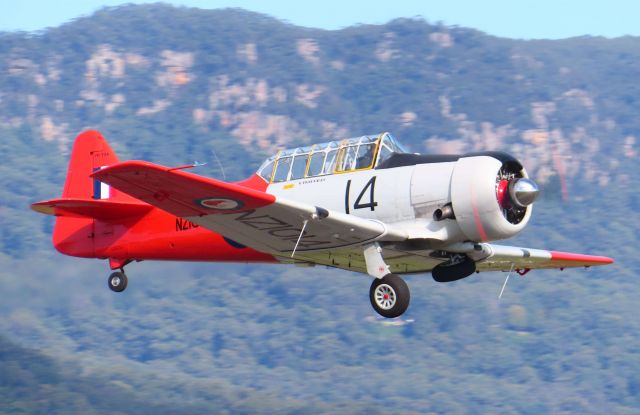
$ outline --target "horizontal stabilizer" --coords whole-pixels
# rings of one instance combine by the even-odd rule
[[[110,220],[143,215],[153,208],[150,204],[143,203],[121,202],[109,200],[100,200],[73,198],[58,198],[39,202],[32,204],[31,207],[34,211],[45,214],[65,217],[90,218],[102,220]]]

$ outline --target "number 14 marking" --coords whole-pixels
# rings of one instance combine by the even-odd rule
[[[375,187],[376,176],[373,176],[366,184],[356,199],[353,208],[356,209],[370,208],[373,212],[378,204],[374,199]],[[350,212],[350,207],[349,196],[351,184],[351,180],[348,180],[347,183],[345,195],[345,211],[348,215]],[[369,188],[369,203],[362,203],[362,200],[367,190]]]

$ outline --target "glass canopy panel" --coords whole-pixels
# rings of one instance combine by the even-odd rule
[[[383,142],[380,146],[378,154],[378,160],[377,158],[376,166],[378,166],[390,157],[394,152],[388,147],[386,143]]]
[[[322,151],[320,152],[313,152],[310,157],[308,167],[307,176],[310,177],[317,176],[322,174],[324,161],[325,160],[326,152]]]
[[[273,177],[273,182],[281,182],[287,180],[291,164],[292,159],[291,155],[287,157],[281,158],[278,159],[277,163]]]
[[[294,156],[293,164],[291,170],[291,176],[288,180],[294,180],[303,178],[305,173],[308,158],[309,154],[302,154]]]
[[[276,157],[277,156],[272,156],[264,162],[262,166],[259,169],[257,174],[265,180],[269,182],[271,178]]]
[[[389,133],[384,133],[382,140],[382,144],[386,144],[392,152],[399,153],[408,153],[408,151]]]
[[[357,145],[350,145],[350,146],[342,148],[340,154],[339,160],[339,165],[336,169],[336,171],[345,171],[352,170],[355,162],[357,150]]]
[[[325,161],[322,172],[322,174],[332,174],[335,166],[337,153],[338,153],[338,149],[332,149],[327,152],[327,153]]]
[[[370,144],[361,144],[358,148],[356,158],[356,162],[355,169],[363,169],[372,167],[373,162],[376,149],[376,143],[372,143]]]

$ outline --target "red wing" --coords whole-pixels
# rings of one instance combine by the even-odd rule
[[[94,173],[94,177],[128,194],[177,216],[186,217],[216,214],[235,213],[258,208],[274,203],[275,197],[269,194],[239,185],[204,177],[180,170],[170,168],[143,161],[128,161],[104,168]]]

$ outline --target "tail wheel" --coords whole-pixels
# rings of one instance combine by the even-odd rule
[[[114,272],[109,276],[108,281],[108,285],[111,290],[115,292],[123,292],[126,288],[128,283],[128,279],[124,272],[118,272]]]
[[[374,279],[370,289],[370,299],[372,306],[376,312],[384,317],[391,318],[397,317],[403,314],[409,306],[410,298],[410,291],[405,281],[397,275],[389,274],[381,279]]]

